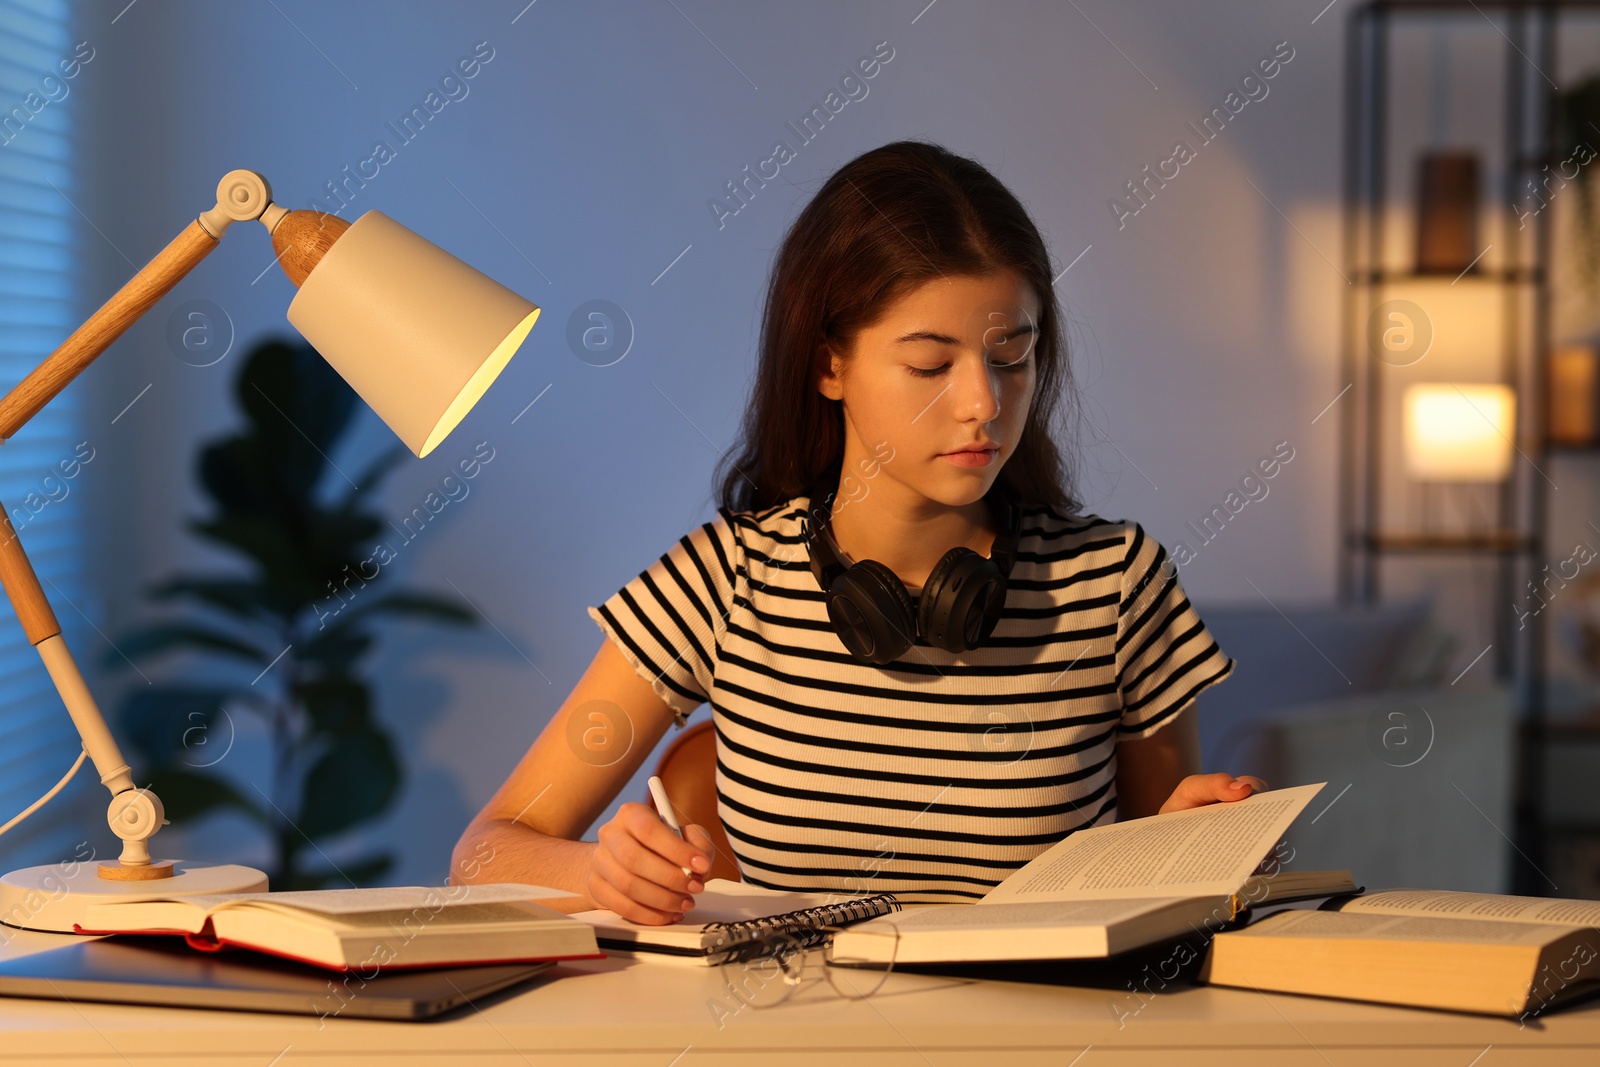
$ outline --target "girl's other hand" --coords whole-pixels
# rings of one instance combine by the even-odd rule
[[[1184,810],[1219,802],[1237,801],[1269,788],[1265,781],[1257,777],[1248,775],[1236,777],[1225,772],[1215,772],[1209,774],[1191,775],[1182,779],[1171,795],[1160,809],[1160,813]]]
[[[622,805],[615,817],[600,827],[591,857],[585,893],[599,905],[635,923],[660,926],[678,921],[693,907],[693,895],[705,889],[705,872],[709,870],[712,844],[708,835],[697,824],[684,827],[693,844],[684,840],[667,827],[651,807],[633,801]]]

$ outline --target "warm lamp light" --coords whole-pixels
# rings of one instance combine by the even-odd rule
[[[286,317],[419,458],[432,451],[476,403],[526,337],[540,309],[381,213],[370,211],[343,229],[290,304]]]
[[[1496,482],[1509,476],[1513,450],[1512,442],[1515,426],[1515,393],[1504,384],[1421,383],[1407,386],[1403,398],[1404,459],[1409,473],[1418,480],[1440,482]]]
[[[540,308],[375,210],[352,223],[319,211],[292,211],[273,203],[265,178],[249,170],[234,170],[217,185],[217,204],[202,213],[0,401],[0,443],[12,436],[215,248],[232,222],[259,220],[271,235],[277,261],[299,290],[288,310],[288,319],[416,455],[425,457],[460,422],[520,346],[539,314]],[[90,904],[130,896],[265,891],[266,875],[241,865],[206,866],[152,858],[147,842],[167,821],[160,798],[136,782],[61,635],[61,629],[4,508],[0,506],[0,581],[29,640],[35,646],[84,744],[68,774],[33,805],[0,826],[4,834],[59,793],[88,757],[112,797],[106,819],[123,846],[118,861],[91,865],[80,861],[21,869],[0,877],[0,922],[30,929],[71,932]]]

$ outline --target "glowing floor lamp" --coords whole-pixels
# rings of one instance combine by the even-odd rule
[[[540,308],[375,210],[350,223],[320,211],[291,211],[272,202],[270,188],[261,174],[235,169],[218,183],[216,207],[206,210],[0,401],[0,442],[8,439],[213,250],[233,221],[259,220],[268,230],[281,267],[298,289],[287,318],[419,458],[432,451],[476,403],[521,344],[539,315]],[[120,860],[92,866],[68,863],[21,869],[0,877],[0,923],[32,929],[70,932],[88,904],[128,895],[178,895],[266,890],[264,873],[239,865],[201,866],[173,860],[153,861],[147,841],[166,821],[160,799],[136,782],[61,636],[60,627],[4,510],[0,510],[0,581],[31,643],[37,648],[83,742],[83,753],[51,791],[3,827],[7,831],[59,792],[88,756],[112,796],[107,822],[123,844]]]
[[[1408,472],[1425,486],[1429,483],[1499,483],[1510,475],[1516,422],[1516,394],[1508,385],[1492,383],[1425,382],[1408,385],[1403,396],[1404,459]],[[1428,525],[1424,507],[1424,530]]]

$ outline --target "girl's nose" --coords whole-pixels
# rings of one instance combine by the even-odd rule
[[[958,407],[961,412],[982,421],[990,421],[999,416],[1002,385],[1001,372],[989,366],[987,361],[981,359],[968,366],[972,367],[958,381]]]

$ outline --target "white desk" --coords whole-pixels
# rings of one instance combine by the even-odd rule
[[[870,1001],[842,1001],[824,980],[803,986],[784,1005],[745,1009],[718,1022],[709,1004],[720,997],[732,1008],[717,969],[608,960],[562,965],[539,982],[439,1020],[413,1023],[0,998],[0,1065],[39,1063],[73,1067],[160,1064],[297,1067],[312,1065],[463,1063],[481,1067],[563,1064],[692,1067],[698,1064],[756,1064],[765,1067],[858,1063],[881,1067],[1013,1063],[1081,1067],[1155,1065],[1185,1067],[1499,1067],[1528,1064],[1590,1067],[1600,1061],[1600,1001],[1555,1012],[1520,1030],[1514,1020],[1218,988],[1170,986],[1119,1026],[1112,1006],[1138,1004],[1109,990],[896,973]],[[7,931],[13,938],[0,957],[25,955],[70,941],[70,936]]]

